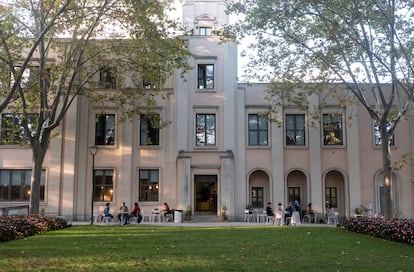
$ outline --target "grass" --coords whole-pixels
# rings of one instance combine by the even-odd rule
[[[211,272],[226,271],[371,271],[412,271],[414,266],[414,247],[333,228],[315,227],[208,227],[210,228],[131,226],[126,227],[112,226],[79,226],[46,233],[22,240],[0,243],[0,271],[152,271],[207,271]]]

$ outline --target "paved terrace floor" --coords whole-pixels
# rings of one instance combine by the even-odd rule
[[[261,226],[278,227],[273,224],[268,224],[261,222],[260,223],[254,222],[230,221],[217,221],[220,219],[216,218],[196,218],[192,220],[180,222],[149,222],[145,221],[138,224],[136,222],[132,222],[129,226],[137,226],[141,225],[146,226],[171,226],[178,227],[176,226],[185,227],[223,227],[246,226]],[[293,227],[299,227],[303,226],[310,227],[336,227],[332,224],[324,224],[304,223]],[[70,222],[73,226],[82,225],[89,225],[91,221],[74,221]],[[104,226],[108,226],[107,223],[94,223],[94,225]],[[119,222],[114,222],[109,224],[111,226],[120,226]]]

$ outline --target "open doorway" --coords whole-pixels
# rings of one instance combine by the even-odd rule
[[[195,213],[200,214],[217,214],[217,175],[194,175],[194,185],[195,209]]]

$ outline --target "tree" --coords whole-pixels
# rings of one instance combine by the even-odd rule
[[[247,73],[256,78],[267,79],[274,83],[269,85],[269,95],[291,103],[306,104],[307,97],[316,92],[327,89],[330,83],[341,83],[367,111],[379,128],[383,157],[383,165],[385,196],[384,215],[388,218],[393,216],[392,181],[392,166],[390,148],[390,141],[398,124],[407,114],[414,100],[413,34],[414,26],[414,3],[410,0],[369,0],[365,1],[353,0],[291,0],[287,1],[242,0],[229,2],[228,11],[239,15],[243,18],[227,29],[227,36],[253,36],[256,43],[249,45],[253,52]],[[261,69],[257,67],[272,69],[273,74],[257,74]],[[312,83],[313,88],[308,84],[306,88],[302,88],[304,83]]]
[[[0,112],[11,111],[19,121],[14,124],[16,128],[9,138],[31,146],[33,157],[30,203],[30,213],[35,214],[39,213],[41,175],[43,163],[53,131],[60,125],[72,103],[78,96],[84,96],[97,103],[105,104],[109,102],[119,107],[126,118],[138,113],[137,105],[146,105],[150,108],[167,78],[179,68],[187,69],[186,60],[189,55],[185,41],[177,35],[181,29],[177,22],[168,18],[166,13],[172,9],[172,1],[150,0],[15,0],[6,5],[0,6],[0,62],[2,89],[2,102]]]

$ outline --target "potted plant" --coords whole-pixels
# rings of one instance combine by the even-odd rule
[[[363,210],[360,208],[355,208],[354,213],[355,211],[355,216],[357,217],[361,217],[362,215]]]
[[[227,220],[227,212],[228,210],[226,206],[224,206],[223,205],[221,214],[223,219],[223,220]]]
[[[187,220],[191,220],[192,210],[191,206],[189,206],[191,205],[187,206],[185,213],[185,215],[184,219]]]

